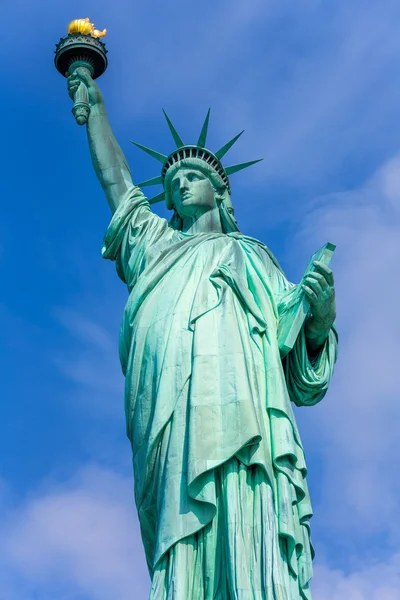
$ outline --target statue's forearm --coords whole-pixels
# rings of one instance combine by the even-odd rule
[[[111,209],[114,213],[121,199],[132,185],[132,177],[125,157],[112,131],[104,105],[95,105],[91,110],[87,125],[87,132],[90,151],[93,165],[97,176],[102,186]]]

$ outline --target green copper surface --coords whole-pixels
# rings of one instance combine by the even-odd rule
[[[228,175],[238,172],[251,166],[257,163],[262,161],[264,159],[257,159],[259,160],[250,161],[243,163],[238,164],[227,167],[226,166],[226,171]]]
[[[147,563],[152,582],[149,600],[310,600],[313,552],[309,522],[312,512],[306,478],[307,472],[304,451],[291,404],[313,406],[324,397],[333,373],[337,350],[333,273],[327,265],[334,248],[329,244],[314,256],[299,286],[289,282],[269,249],[262,242],[242,234],[234,218],[228,185],[224,183],[218,163],[207,162],[209,155],[177,157],[165,174],[163,193],[173,214],[170,222],[154,214],[140,187],[134,185],[128,164],[112,132],[100,90],[85,70],[79,69],[68,79],[72,97],[83,83],[87,87],[90,105],[87,132],[93,165],[113,214],[104,242],[103,257],[116,262],[117,271],[129,292],[121,326],[119,352],[125,379],[125,410],[127,433],[132,446],[136,502]],[[199,140],[199,147],[206,141],[209,114]],[[168,159],[158,153],[157,160]]]
[[[210,110],[209,108],[203,125],[200,134],[197,144],[198,147],[203,148],[205,147],[207,136],[209,123],[210,115]]]
[[[144,187],[153,185],[162,184],[163,182],[162,175],[155,177],[137,184],[140,187]]]
[[[215,153],[218,158],[220,159],[225,155],[244,132],[244,130],[243,130],[228,142],[219,150]]]
[[[130,142],[154,158],[160,162],[165,163],[168,157],[165,155],[149,148],[143,145],[133,141]]]
[[[56,46],[54,63],[57,69],[63,76],[67,77],[80,68],[87,69],[87,75],[93,78],[96,78],[103,74],[108,65],[107,52],[104,42],[95,37],[77,32],[78,33],[68,35],[60,39]],[[87,89],[83,83],[76,91],[74,98],[74,105],[72,111],[76,120],[79,125],[83,125],[87,123],[90,110],[90,106]]]
[[[170,130],[177,147],[178,148],[179,148],[185,145],[183,141],[168,116],[165,110],[163,108],[163,112]]]

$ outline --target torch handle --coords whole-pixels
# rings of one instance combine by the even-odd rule
[[[89,97],[87,88],[84,82],[82,80],[74,96],[74,105],[72,109],[72,112],[77,122],[80,126],[87,123],[90,111]],[[89,69],[87,69],[88,75],[92,75]],[[80,68],[86,68],[85,66]]]

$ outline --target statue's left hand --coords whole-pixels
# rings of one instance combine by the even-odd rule
[[[336,309],[334,279],[333,274],[331,269],[319,261],[314,261],[314,271],[305,276],[303,280],[302,287],[309,301],[312,315],[310,324],[314,331],[328,332],[330,328],[335,320],[336,316]]]

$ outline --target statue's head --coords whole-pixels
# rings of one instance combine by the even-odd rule
[[[177,161],[167,172],[164,183],[166,206],[174,212],[170,222],[171,226],[177,229],[182,229],[182,222],[184,217],[195,217],[209,210],[218,208],[220,214],[222,229],[225,233],[240,231],[235,218],[228,188],[218,173],[205,162],[195,158]]]
[[[228,167],[222,166],[221,159],[237,140],[243,132],[236,136],[215,153],[205,148],[210,110],[208,111],[197,145],[189,146],[185,145],[172,123],[164,111],[167,122],[177,147],[171,154],[167,156],[134,142],[134,144],[164,164],[161,175],[150,180],[137,184],[141,187],[154,184],[161,183],[164,188],[163,192],[150,200],[151,204],[162,200],[166,201],[166,207],[175,212],[171,220],[171,225],[177,229],[182,229],[182,218],[195,216],[217,207],[220,213],[223,232],[240,231],[234,218],[233,208],[230,197],[230,188],[229,175],[258,162],[257,160]]]

